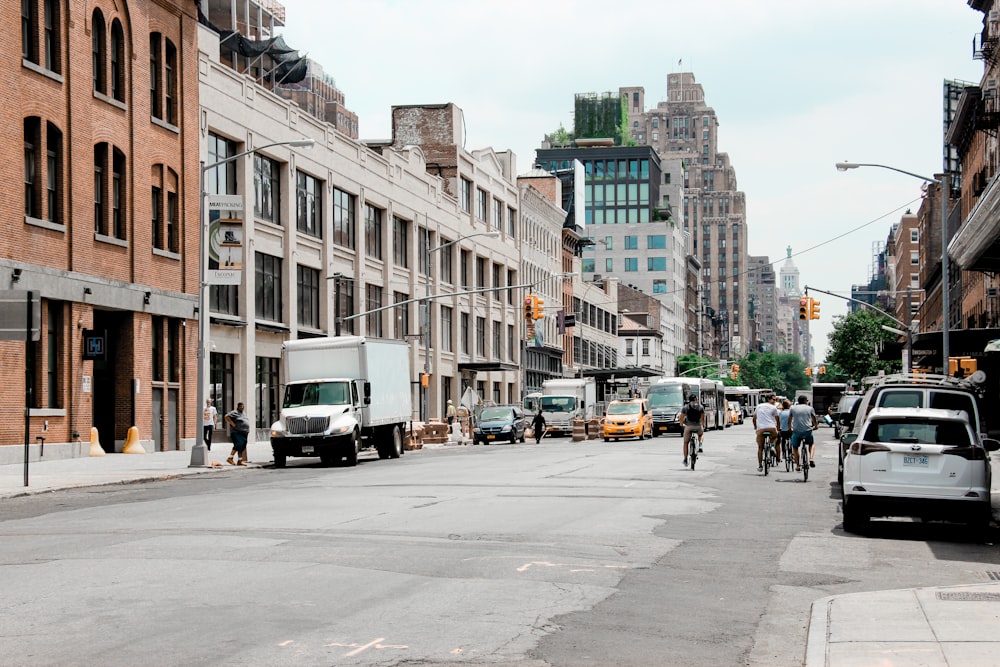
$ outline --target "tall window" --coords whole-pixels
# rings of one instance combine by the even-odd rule
[[[280,395],[279,366],[280,362],[279,358],[256,357],[255,385],[256,389],[257,413],[255,423],[257,428],[267,428],[279,418],[279,414],[281,402]]]
[[[634,258],[626,257],[624,259],[626,272],[638,272],[638,258]]]
[[[150,33],[150,42],[149,46],[150,54],[150,104],[151,114],[153,117],[163,119],[161,94],[162,92],[162,38],[161,34],[157,32]]]
[[[441,305],[440,314],[441,312],[441,346],[443,351],[448,352],[453,352],[453,318],[454,308]]]
[[[297,171],[297,229],[313,237],[322,238],[322,182],[307,173]]]
[[[382,230],[383,210],[366,203],[365,212],[365,243],[367,256],[381,260],[383,251],[382,246],[383,231]]]
[[[393,256],[394,264],[404,268],[408,268],[408,259],[409,255],[408,240],[408,221],[393,216]]]
[[[24,206],[25,216],[35,218],[41,218],[40,184],[39,180],[41,141],[40,130],[42,121],[37,117],[30,117],[25,119],[23,124],[24,138]]]
[[[279,208],[280,204],[280,195],[279,164],[276,160],[254,153],[254,187],[255,191],[254,206],[254,214],[256,218],[271,222],[275,224],[281,224]]]
[[[112,233],[115,238],[126,239],[126,221],[125,217],[127,197],[126,162],[124,154],[114,147],[112,163],[112,190],[111,195]]]
[[[418,269],[421,275],[429,276],[430,254],[430,230],[424,227],[418,227]]]
[[[484,317],[476,317],[476,354],[481,357],[486,357],[486,321]]]
[[[469,313],[463,312],[460,315],[460,335],[461,353],[465,354],[469,354],[470,350],[470,317]]]
[[[106,234],[106,218],[105,195],[107,188],[107,170],[108,144],[100,143],[95,146],[94,157],[94,230],[96,234]]]
[[[503,231],[503,219],[504,205],[500,200],[494,199],[493,202],[493,227],[499,231]]]
[[[36,0],[21,0],[21,21],[22,43],[22,59],[38,63],[37,46],[38,25],[37,6]]]
[[[351,249],[355,249],[355,196],[334,187],[332,199],[333,211],[333,242],[337,245]]]
[[[463,289],[467,289],[471,286],[470,277],[471,252],[466,250],[460,250],[460,275],[461,285]]]
[[[46,69],[57,73],[61,72],[60,59],[61,61],[60,27],[59,0],[43,0],[44,4],[44,43],[45,65]]]
[[[91,32],[92,36],[92,66],[93,90],[102,94],[107,94],[106,66],[107,56],[107,43],[106,24],[101,9],[95,9],[92,16]]]
[[[153,169],[153,184],[151,190],[151,231],[153,247],[162,248],[163,228],[163,223],[162,219],[163,209],[163,204],[162,189],[160,185],[162,178],[162,167],[156,165]]]
[[[439,251],[440,259],[440,265],[439,280],[448,284],[453,284],[454,247],[449,240],[441,239],[440,247],[443,248]]]
[[[492,274],[492,281],[491,285],[493,289],[493,296],[494,300],[499,302],[502,301],[502,292],[499,288],[503,287],[502,275],[503,267],[500,265],[494,263],[491,268]]]
[[[507,207],[507,231],[508,235],[512,238],[516,238],[516,222],[517,214],[516,210],[512,207]]]
[[[477,257],[476,260],[476,277],[475,275],[476,282],[475,284],[477,288],[482,288],[486,287],[486,266],[487,260],[482,257]]]
[[[502,348],[502,342],[501,335],[502,327],[501,323],[497,321],[492,321],[492,343],[491,350],[492,358],[497,359],[501,358]]]
[[[116,19],[112,22],[110,47],[111,67],[111,97],[121,102],[125,102],[125,69],[126,59],[124,34],[120,21]]]
[[[255,298],[256,308],[255,313],[258,318],[278,322],[282,321],[282,281],[281,276],[282,258],[255,252]]]
[[[320,328],[319,297],[319,289],[320,271],[306,266],[297,265],[297,320],[299,325],[316,329]]]
[[[62,408],[62,395],[60,378],[61,366],[60,362],[63,345],[63,303],[56,301],[48,301],[47,308],[46,335],[45,339],[46,363],[45,367],[46,375],[46,390],[45,405],[50,408]]]
[[[459,196],[462,212],[471,213],[472,209],[472,183],[468,179],[460,178],[459,185]]]
[[[213,194],[237,194],[236,175],[236,161],[229,161],[205,172],[206,192]],[[239,294],[237,285],[212,285],[210,289],[210,310],[231,315],[239,315]],[[236,144],[214,133],[208,133],[208,155],[207,164],[215,164],[237,153]],[[223,214],[218,211],[210,211],[209,214],[213,220]]]
[[[177,60],[177,50],[175,46],[169,39],[165,39],[165,56],[163,80],[164,84],[164,99],[163,106],[166,122],[172,125],[177,125],[178,121],[177,114],[178,71]]]
[[[383,307],[383,287],[367,283],[366,288],[366,306],[365,310],[370,311]],[[366,316],[366,335],[380,338],[384,337],[383,324],[383,312],[371,313]]]
[[[488,206],[487,202],[488,198],[487,193],[481,189],[477,189],[477,216],[479,220],[487,221],[488,217]]]
[[[394,337],[399,340],[403,340],[405,336],[409,333],[409,304],[397,306],[393,309],[394,319]],[[393,296],[395,304],[406,301],[410,298],[408,294],[400,292],[394,292]]]
[[[162,165],[154,165],[152,169],[151,204],[151,228],[152,244],[154,248],[164,249],[174,252],[179,252],[178,227],[178,177],[176,172]]]
[[[180,253],[179,236],[179,222],[178,218],[179,212],[178,179],[175,171],[168,169],[167,192],[167,204],[166,213],[167,225],[166,229],[167,239],[167,249],[172,252],[176,253]]]
[[[507,356],[508,361],[516,362],[516,342],[515,329],[513,325],[507,325],[507,339],[508,343]]]

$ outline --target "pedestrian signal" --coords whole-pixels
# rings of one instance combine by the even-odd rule
[[[799,320],[805,320],[809,318],[809,298],[801,298],[799,302]]]

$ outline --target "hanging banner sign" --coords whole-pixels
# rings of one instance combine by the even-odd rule
[[[243,210],[243,195],[212,194],[205,195],[206,208],[209,210]]]
[[[242,276],[244,249],[244,228],[242,219],[230,218],[219,218],[209,223],[209,264],[205,282],[210,285],[240,285],[242,281]]]

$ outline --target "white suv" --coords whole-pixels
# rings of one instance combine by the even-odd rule
[[[1000,450],[1000,442],[989,438],[980,438],[964,411],[927,408],[874,408],[855,433],[847,434],[841,439],[847,447],[844,463],[843,500],[844,530],[858,532],[867,527],[870,517],[911,516],[960,522],[986,527],[991,519],[990,489],[991,475],[989,452]]]

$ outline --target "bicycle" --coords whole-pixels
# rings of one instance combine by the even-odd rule
[[[692,430],[686,437],[686,441],[684,445],[685,458],[689,463],[691,470],[694,470],[697,458],[697,452],[700,445],[700,441],[697,432]]]
[[[794,464],[793,457],[793,449],[791,445],[791,440],[790,436],[779,435],[782,454],[785,464],[786,472],[791,472]]]
[[[804,482],[808,482],[810,463],[809,453],[810,445],[807,437],[800,437],[798,448],[800,448],[799,461],[804,478]]]
[[[763,434],[763,442],[762,463],[764,476],[767,476],[769,472],[769,468],[774,465],[776,456],[774,445],[771,439],[771,435],[768,431]]]

